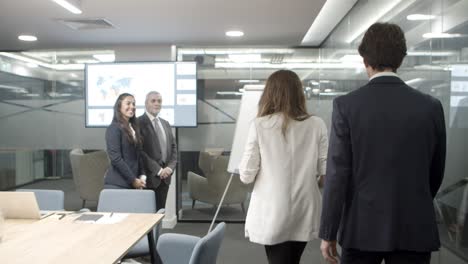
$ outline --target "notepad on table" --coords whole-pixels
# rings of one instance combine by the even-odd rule
[[[82,215],[75,219],[75,221],[92,221],[94,222],[101,218],[104,215],[100,214],[82,214]]]

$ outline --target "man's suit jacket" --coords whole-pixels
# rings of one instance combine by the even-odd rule
[[[143,142],[143,149],[142,158],[145,170],[148,174],[147,183],[147,187],[152,188],[158,187],[161,182],[161,178],[157,175],[161,168],[170,167],[174,172],[177,162],[177,147],[174,136],[173,136],[170,124],[164,119],[160,118],[160,121],[164,128],[164,131],[166,135],[167,149],[163,150],[161,149],[158,138],[151,121],[146,113],[138,118]],[[166,151],[166,161],[162,161],[162,151]],[[171,176],[164,180],[169,185],[171,180]]]
[[[119,186],[123,188],[133,188],[132,184],[136,177],[137,178],[139,174],[144,173],[140,162],[140,150],[133,143],[129,141],[123,130],[118,122],[113,121],[106,130],[106,136],[105,134],[107,153],[110,160],[110,165],[105,176],[105,184],[109,184]]]
[[[398,250],[421,251],[433,251],[439,249],[440,245],[433,204],[433,200],[440,186],[444,172],[446,148],[446,135],[443,109],[440,101],[408,86],[396,76],[382,76],[374,79],[359,89],[334,100],[327,170],[323,198],[323,209],[319,237],[329,241],[336,240],[337,232],[342,247],[370,251],[389,251]]]

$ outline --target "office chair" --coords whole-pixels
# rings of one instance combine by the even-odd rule
[[[119,189],[105,189],[100,192],[97,210],[99,212],[104,212],[137,213],[156,213],[155,191],[149,190]],[[150,254],[147,236],[145,236],[132,247],[125,257],[127,258],[141,256]],[[155,228],[154,232],[155,244],[157,243],[161,227],[161,222]],[[160,209],[157,213],[164,214],[164,209]]]
[[[166,233],[161,235],[157,244],[157,250],[164,264],[216,264],[217,256],[224,236],[226,224],[222,222],[217,225],[215,229],[205,236],[201,238],[194,236],[179,234]]]
[[[15,191],[22,192],[32,192],[35,194],[38,205],[40,210],[51,211],[63,211],[64,209],[64,192],[60,190],[56,190],[34,189],[18,189]]]

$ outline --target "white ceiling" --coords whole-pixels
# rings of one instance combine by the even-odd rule
[[[81,6],[83,11],[82,15],[74,15],[50,0],[18,0],[10,1],[2,0],[0,6],[0,50],[60,49],[67,48],[94,48],[108,45],[133,44],[213,45],[233,46],[254,45],[275,45],[298,46],[324,4],[326,0],[296,0],[292,1],[276,0],[238,0],[234,1],[208,0],[81,0]],[[115,26],[115,29],[81,30],[72,30],[55,19],[86,19],[88,18],[104,18]],[[228,38],[223,34],[230,29],[244,30],[245,36],[239,39]],[[19,34],[31,34],[38,37],[38,42],[26,43],[16,39]]]

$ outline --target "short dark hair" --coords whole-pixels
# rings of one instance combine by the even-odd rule
[[[371,25],[366,32],[358,49],[359,53],[371,67],[379,71],[382,71],[387,68],[391,68],[395,72],[400,66],[407,53],[406,41],[405,38],[404,33],[398,25],[387,23],[376,23]]]

